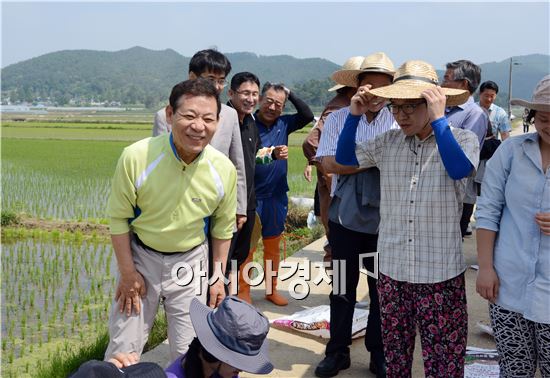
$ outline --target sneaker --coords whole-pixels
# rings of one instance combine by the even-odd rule
[[[315,370],[315,374],[317,377],[324,378],[333,377],[337,375],[340,370],[344,370],[349,368],[351,364],[350,358],[349,354],[341,353],[336,353],[328,355],[320,362]]]

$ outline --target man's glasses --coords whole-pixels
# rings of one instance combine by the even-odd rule
[[[259,92],[255,91],[256,92],[246,91],[241,91],[235,90],[235,93],[239,94],[241,96],[246,98],[250,97],[257,98],[259,97]]]
[[[425,101],[413,104],[396,105],[392,104],[388,105],[390,111],[393,115],[397,115],[398,114],[400,109],[402,110],[404,114],[409,115],[413,114],[418,106],[425,104]]]
[[[284,107],[284,103],[279,102],[272,99],[268,97],[265,98],[265,103],[266,103],[268,107],[272,105],[274,105],[276,109],[280,110],[281,109]]]
[[[209,76],[205,77],[204,78],[210,81],[214,84],[218,85],[222,87],[224,87],[229,83],[224,79],[218,79],[214,77],[207,77]]]

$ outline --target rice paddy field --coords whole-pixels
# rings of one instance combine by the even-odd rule
[[[52,359],[79,348],[105,332],[110,305],[115,288],[116,262],[107,237],[92,232],[8,226],[2,228],[1,283],[2,316],[1,367],[3,377],[31,377]],[[110,181],[118,158],[123,148],[133,142],[151,135],[153,113],[128,112],[121,114],[73,112],[68,113],[56,112],[52,114],[27,116],[2,114],[1,155],[2,213],[24,214],[24,217],[42,222],[70,221],[93,224],[107,224],[105,208],[110,189]],[[315,184],[306,182],[302,175],[306,161],[302,154],[301,144],[310,128],[291,134],[289,157],[289,195],[312,197]]]

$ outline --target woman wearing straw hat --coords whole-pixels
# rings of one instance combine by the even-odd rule
[[[416,327],[420,330],[424,368],[427,377],[463,377],[467,327],[467,315],[464,275],[465,266],[459,225],[466,178],[475,172],[479,156],[479,143],[475,134],[467,130],[450,128],[445,117],[445,107],[464,103],[469,97],[468,91],[439,87],[435,70],[431,65],[421,61],[407,61],[396,71],[392,85],[370,90],[362,86],[352,100],[351,111],[339,140],[336,155],[337,162],[362,168],[375,166],[379,167],[381,180],[380,229],[378,241],[379,263],[379,275],[378,286],[382,324],[382,334],[388,377],[410,377],[411,373]],[[391,130],[367,142],[354,145],[358,119],[368,99],[373,95],[390,100],[390,108],[401,130]]]
[[[269,330],[269,322],[265,316],[250,304],[235,296],[227,296],[215,310],[199,302],[196,298],[191,302],[190,313],[193,326],[197,335],[192,342],[187,353],[172,363],[165,371],[168,378],[235,378],[242,371],[257,374],[268,374],[273,370],[273,366],[269,359],[268,353],[267,334]],[[119,368],[135,364],[138,360],[134,354],[119,354],[109,361]]]
[[[477,226],[477,242],[479,269],[476,287],[478,293],[490,302],[490,316],[499,355],[500,373],[502,377],[534,377],[538,364],[542,377],[550,377],[550,75],[540,81],[535,90],[531,101],[513,99],[511,104],[529,108],[537,132],[511,138],[501,145],[487,164],[481,194],[476,212]]]

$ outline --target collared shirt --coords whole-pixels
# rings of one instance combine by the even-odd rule
[[[361,168],[375,166],[379,167],[381,179],[380,228],[378,243],[379,261],[379,271],[395,280],[416,283],[432,283],[441,282],[455,277],[465,270],[466,265],[462,251],[462,243],[459,222],[462,211],[462,201],[467,179],[455,180],[450,178],[442,162],[433,133],[422,141],[415,136],[407,136],[400,130],[391,130],[369,141],[356,144],[356,155]],[[451,128],[453,135],[474,167],[477,167],[479,158],[479,144],[474,134],[469,131]]]
[[[492,103],[488,110],[489,115],[489,119],[491,123],[493,135],[498,138],[499,133],[505,132],[509,132],[512,130],[507,113],[504,109]]]
[[[445,114],[450,126],[474,132],[478,138],[480,147],[481,148],[485,139],[489,120],[486,112],[479,105],[475,103],[472,96],[470,96],[467,102],[461,105],[445,109],[446,114]],[[477,196],[477,191],[474,179],[472,176],[467,182],[464,203],[475,204]]]
[[[451,127],[467,130],[474,132],[478,138],[480,149],[486,136],[488,124],[488,117],[486,113],[479,105],[475,103],[471,95],[465,103],[454,107],[446,108],[445,115]]]
[[[326,156],[335,156],[338,142],[338,138],[343,129],[347,117],[350,113],[349,107],[345,107],[332,113],[327,117],[317,152],[316,158],[319,160]],[[391,129],[398,129],[399,127],[395,121],[393,116],[387,107],[384,107],[369,124],[366,115],[362,115],[358,127],[356,137],[356,143],[367,141]],[[334,174],[332,179],[331,196],[333,196],[335,191],[338,179],[338,175]]]
[[[179,159],[172,140],[172,134],[165,134],[157,137],[144,139],[124,148],[115,171],[107,212],[111,219],[111,234],[115,235],[127,233],[131,230],[148,246],[158,251],[167,252],[186,251],[205,241],[205,229],[210,218],[210,234],[216,239],[231,239],[235,220],[236,206],[236,170],[229,159],[211,146],[207,146],[190,165]]]
[[[279,195],[286,195],[289,189],[287,180],[288,160],[275,160],[270,164],[256,164],[255,179],[256,199],[263,199]],[[256,115],[255,117],[262,147],[268,147],[282,145],[288,145],[288,135],[293,132],[305,126],[297,123],[297,113],[290,115],[281,115],[272,126],[268,127],[262,123]]]
[[[522,314],[525,318],[538,323],[550,324],[550,236],[543,234],[535,221],[535,214],[539,212],[550,212],[550,169],[543,171],[537,132],[506,139],[488,162],[483,180],[481,196],[478,201],[476,216],[476,227],[497,232],[494,249],[494,266],[500,281],[497,304],[511,311]]]

